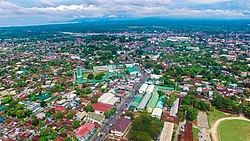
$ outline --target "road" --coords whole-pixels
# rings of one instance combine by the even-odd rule
[[[198,140],[201,141],[211,141],[210,135],[209,132],[209,128],[208,123],[207,116],[206,112],[203,112],[199,111],[197,118],[197,125],[199,129],[199,133],[197,133],[201,136],[199,137],[198,135]]]
[[[101,126],[90,140],[93,141],[100,141],[104,140],[105,136],[109,133],[110,127],[110,125],[113,125],[118,118],[122,115],[123,111],[127,108],[126,104],[129,105],[132,101],[135,95],[138,94],[138,91],[141,85],[147,81],[148,77],[141,69],[140,66],[134,66],[137,67],[140,71],[142,76],[141,77],[140,81],[136,84],[135,85],[133,90],[129,95],[124,98],[123,99],[120,105],[116,106],[118,107],[117,113],[114,116],[107,120],[106,124],[102,125]],[[126,52],[126,55],[133,64],[134,62],[134,61]],[[98,136],[97,134],[99,133],[103,134],[102,136]],[[134,49],[133,51],[135,51]]]
[[[219,141],[218,129],[217,131],[218,127],[218,126],[220,123],[221,122],[225,120],[242,120],[249,121],[250,123],[250,120],[241,115],[238,117],[228,117],[222,118],[216,121],[212,128],[210,130],[211,135],[212,133],[212,137],[214,141]]]

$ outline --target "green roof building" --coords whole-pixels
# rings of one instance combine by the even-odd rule
[[[159,108],[162,109],[164,105],[165,100],[165,96],[160,96],[162,97],[159,97],[158,101],[155,107],[155,108]]]
[[[83,84],[83,81],[81,68],[77,68],[77,83],[79,84]]]
[[[143,96],[144,95],[140,94],[136,96],[133,100],[129,107],[129,110],[134,111],[139,105],[142,100]]]
[[[147,107],[147,111],[150,113],[152,113],[152,112],[158,101],[159,95],[156,93],[154,93],[151,97],[146,107]]]

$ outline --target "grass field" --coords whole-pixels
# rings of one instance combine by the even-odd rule
[[[221,141],[250,141],[250,122],[241,120],[225,120],[221,122],[218,127],[219,139],[220,137]]]
[[[225,117],[235,116],[237,115],[233,115],[229,114],[216,110],[213,111],[209,112],[208,113],[208,117],[209,127],[211,128],[217,120],[218,120]]]
[[[194,128],[192,128],[194,139],[194,141],[197,141],[198,137],[198,135],[199,129],[197,128],[192,127]]]

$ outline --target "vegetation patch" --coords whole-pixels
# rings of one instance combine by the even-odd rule
[[[249,141],[250,139],[250,122],[241,120],[225,120],[220,123],[218,127],[219,137],[221,141]]]

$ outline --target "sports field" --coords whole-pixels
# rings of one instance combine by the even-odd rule
[[[225,120],[221,122],[218,127],[219,137],[221,141],[250,141],[250,122],[242,120]]]

